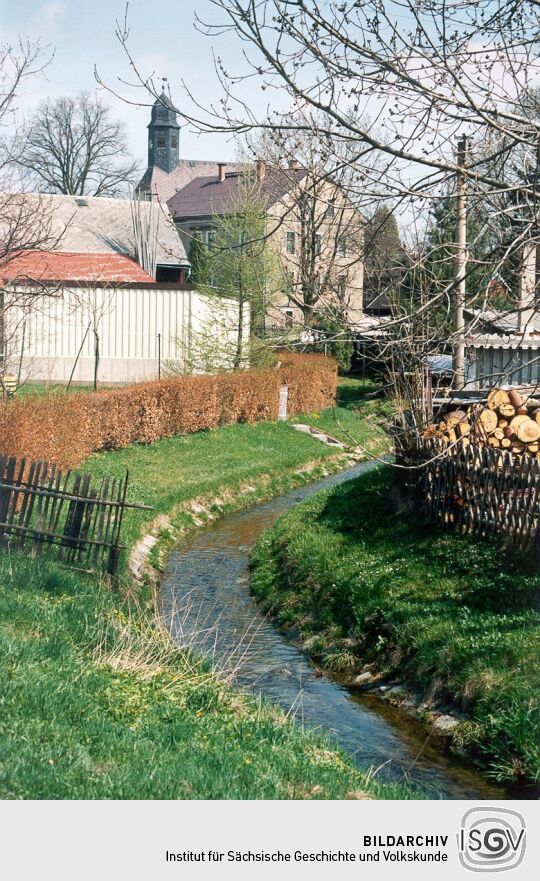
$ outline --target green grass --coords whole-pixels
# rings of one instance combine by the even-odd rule
[[[336,451],[309,436],[297,433],[284,423],[264,423],[256,425],[234,425],[211,431],[161,440],[151,445],[136,445],[110,453],[94,454],[83,466],[98,478],[105,473],[122,477],[129,468],[130,475],[128,501],[154,506],[152,513],[127,510],[123,526],[123,540],[131,545],[141,532],[142,525],[162,513],[167,513],[184,502],[203,496],[217,495],[224,488],[252,483],[264,476],[264,485],[253,486],[252,500],[270,496],[275,492],[284,491],[297,480],[291,477],[292,471],[305,463],[318,460],[330,462]],[[309,479],[307,472],[303,479]]]
[[[295,431],[285,423],[264,423],[256,425],[234,425],[212,431],[165,439],[150,445],[137,445],[110,453],[94,454],[84,466],[99,478],[105,473],[122,477],[130,469],[129,500],[153,506],[152,514],[127,510],[123,528],[123,540],[131,545],[141,532],[142,525],[161,513],[169,513],[188,500],[219,494],[223,488],[245,484],[252,486],[251,502],[287,491],[292,486],[316,478],[317,472],[292,476],[292,472],[307,462],[321,460],[330,469],[336,450],[307,435]],[[350,426],[357,436],[361,436],[368,447],[381,453],[388,449],[389,439],[381,425],[388,413],[388,403],[380,401],[365,400],[355,384],[354,401],[305,417],[297,420],[316,425],[330,425],[335,417]],[[222,506],[223,513],[234,508],[230,500]],[[180,514],[179,524],[187,524],[186,515]]]
[[[135,603],[97,580],[62,568],[52,559],[33,560],[5,552],[0,558],[0,798],[122,798],[258,799],[375,797],[411,798],[414,792],[409,787],[379,784],[356,769],[321,736],[304,733],[277,710],[226,687],[201,663],[176,649],[154,619],[152,603],[142,594]],[[155,505],[153,514],[130,511],[126,516],[124,538],[133,543],[146,519],[192,498],[252,483],[256,499],[300,480],[291,470],[313,459],[327,459],[333,451],[284,425],[237,426],[95,456],[87,463],[94,473],[121,473],[128,466],[132,477],[130,498]]]
[[[15,398],[20,397],[36,395],[40,396],[48,394],[70,394],[82,392],[90,393],[94,391],[92,384],[80,385],[74,384],[68,389],[66,384],[54,383],[32,383],[28,382],[20,385],[16,391]],[[100,385],[99,390],[114,388],[118,388],[118,386]]]
[[[266,609],[273,611],[284,625],[297,627],[307,648],[330,668],[354,670],[367,661],[423,692],[437,695],[438,706],[453,706],[467,714],[454,742],[454,748],[476,758],[496,780],[540,779],[540,716],[539,699],[540,615],[538,609],[538,577],[528,572],[517,557],[504,550],[499,542],[444,532],[426,525],[421,518],[400,513],[391,492],[393,470],[387,467],[317,496],[288,513],[260,542],[253,558],[253,590]]]
[[[0,572],[5,589],[0,592],[0,687],[2,710],[0,718],[0,797],[5,798],[75,799],[256,798],[342,798],[366,791],[399,797],[407,794],[399,788],[376,788],[319,737],[304,734],[274,709],[237,694],[216,680],[205,669],[174,650],[162,632],[143,615],[126,616],[125,607],[108,591],[52,564],[15,558],[11,577],[7,557],[1,557]]]
[[[337,438],[350,447],[358,446],[369,455],[381,455],[387,452],[390,447],[390,440],[385,428],[389,421],[391,409],[388,401],[378,397],[379,386],[369,380],[359,380],[352,378],[341,378],[338,385],[337,406],[323,411],[321,413],[298,417],[294,421],[312,426]]]

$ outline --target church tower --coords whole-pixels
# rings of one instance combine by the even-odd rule
[[[176,112],[169,98],[163,90],[160,96],[153,105],[151,115],[151,120],[148,126],[148,167],[157,166],[168,173],[175,169],[179,162],[179,134],[180,128],[178,124]]]

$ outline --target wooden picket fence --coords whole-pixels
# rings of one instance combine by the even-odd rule
[[[470,532],[482,535],[499,534],[507,537],[510,545],[526,551],[538,546],[540,522],[540,462],[534,457],[517,457],[507,451],[480,444],[444,446],[438,439],[420,439],[418,448],[419,460],[425,464],[419,471],[419,488],[425,513],[431,520],[464,533]]]
[[[89,572],[97,571],[111,575],[116,575],[121,548],[120,537],[123,514],[126,507],[150,509],[143,505],[128,504],[126,500],[129,472],[121,479],[106,475],[97,483],[91,475],[69,470],[62,473],[55,464],[44,461],[30,461],[0,455],[0,545],[28,551],[30,556],[36,556],[49,546],[58,547],[58,558],[67,566]]]

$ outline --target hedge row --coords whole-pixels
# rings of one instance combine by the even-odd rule
[[[277,420],[280,385],[286,384],[289,388],[288,414],[317,411],[331,405],[335,401],[336,381],[336,366],[333,360],[320,355],[297,355],[287,353],[277,368],[216,375],[183,377],[131,385],[122,389],[73,394],[52,394],[15,399],[0,406],[0,451],[5,454],[54,461],[65,467],[77,467],[94,451],[116,449],[136,443],[150,443],[164,437],[195,432],[237,422]]]

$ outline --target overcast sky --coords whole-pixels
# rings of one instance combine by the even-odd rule
[[[117,77],[129,78],[129,70],[121,48],[115,37],[115,20],[124,16],[125,0],[60,0],[54,3],[37,0],[0,0],[0,40],[13,42],[19,37],[37,39],[54,50],[54,57],[42,75],[28,84],[18,104],[24,113],[46,96],[71,95],[95,89],[94,65],[106,82],[123,89],[124,93],[135,99],[134,92],[119,86]],[[204,104],[217,103],[221,93],[213,70],[212,41],[194,28],[194,9],[203,18],[216,20],[216,10],[208,0],[132,0],[129,5],[130,47],[143,74],[168,77],[173,99],[178,107],[185,101],[180,84],[182,78]],[[213,159],[234,159],[236,146],[223,135],[197,135],[186,128],[181,132],[181,158]],[[131,106],[107,94],[106,99],[116,115],[127,122],[132,150],[142,163],[146,162],[146,126],[149,120],[149,108]],[[241,48],[233,35],[226,35],[215,40],[215,50],[226,60],[234,60],[237,71]],[[243,97],[250,103],[261,103],[262,94],[252,80],[243,87]]]

